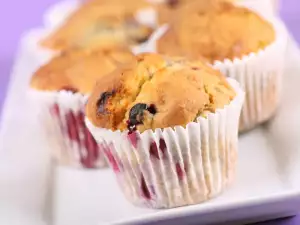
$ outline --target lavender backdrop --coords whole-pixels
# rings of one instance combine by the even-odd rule
[[[50,5],[58,1],[59,0],[2,0],[0,4],[0,112],[6,93],[7,85],[9,81],[9,77],[12,66],[14,60],[14,56],[18,47],[19,39],[23,32],[32,27],[41,25],[43,11]],[[282,1],[280,14],[292,34],[299,43],[300,41],[300,0],[280,0]],[[300,224],[300,215],[292,218],[282,219],[265,223],[259,223],[266,225],[295,225]]]

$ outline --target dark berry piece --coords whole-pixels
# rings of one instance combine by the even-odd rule
[[[148,37],[146,36],[142,36],[144,37],[134,37],[134,41],[139,44],[146,42],[148,39]]]
[[[140,62],[144,61],[144,57],[137,55],[136,58],[138,62]]]
[[[151,199],[151,195],[146,183],[144,178],[142,174],[141,181],[141,188],[144,199],[145,198],[149,200]]]
[[[68,92],[77,93],[78,91],[79,90],[73,87],[66,86],[62,88],[61,89],[61,90],[68,91]]]
[[[157,113],[157,110],[154,104],[152,104],[146,109],[150,112],[149,113],[153,114],[153,115]]]
[[[146,110],[150,113],[152,114],[156,114],[157,112],[156,108],[154,104],[149,105],[151,106],[147,106],[147,104],[142,103],[138,103],[132,107],[129,113],[129,119],[127,122],[128,129],[129,131],[136,130],[136,126],[142,124],[143,124],[144,111]]]
[[[148,108],[147,104],[142,103],[138,103],[132,107],[129,113],[129,120],[125,123],[127,123],[127,129],[129,130],[128,134],[130,134],[137,130],[137,125],[143,124],[144,115],[144,111],[146,110],[150,113],[152,114],[156,114],[157,111],[155,105],[153,104],[151,104]]]
[[[179,2],[179,0],[168,0],[167,3],[171,8],[174,8],[178,6]]]
[[[114,93],[114,91],[110,92],[103,92],[100,97],[100,98],[97,102],[97,112],[100,113],[106,113],[105,106],[109,97],[111,97]]]
[[[137,125],[142,124],[144,110],[148,109],[147,108],[147,105],[143,103],[139,103],[135,105],[131,108],[131,109],[129,113],[129,121],[130,125]]]

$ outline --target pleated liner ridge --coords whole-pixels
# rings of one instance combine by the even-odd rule
[[[261,50],[257,53],[252,53],[249,55],[245,56],[241,59],[227,60],[223,62],[218,61],[214,62],[214,68],[219,70],[226,76],[237,80],[245,90],[246,94],[245,103],[242,110],[240,124],[240,131],[246,131],[270,119],[274,114],[280,102],[281,97],[282,81],[284,69],[284,59],[287,42],[287,35],[280,21],[274,20],[272,22],[276,32],[276,38],[274,42],[263,50]]]

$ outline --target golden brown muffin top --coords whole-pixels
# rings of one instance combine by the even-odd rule
[[[101,45],[103,46],[115,44],[120,45],[120,44],[129,45],[139,43],[144,41],[149,37],[153,30],[153,29],[145,25],[140,24],[134,17],[137,10],[147,7],[149,4],[142,0],[126,0],[126,4],[123,0],[93,0],[91,1],[87,1],[72,14],[67,19],[64,24],[46,38],[41,43],[42,46],[53,50],[60,50],[74,46],[80,46]]]
[[[194,1],[200,2],[201,1],[209,1],[207,0],[165,0],[155,5],[157,10],[159,24],[162,24],[170,22],[175,18],[176,18],[176,15],[177,11],[184,7],[188,4]],[[237,0],[217,0],[220,1],[226,1],[233,2]]]
[[[148,54],[136,55],[136,59],[102,78],[101,82],[97,83],[88,101],[86,108],[86,114],[91,123],[98,127],[114,130],[132,130],[137,129],[141,132],[148,129],[172,127],[179,125],[183,126],[190,122],[195,121],[198,116],[205,116],[209,112],[215,112],[216,109],[222,108],[229,103],[235,97],[235,92],[221,73],[213,69],[201,61],[188,61],[182,58],[170,58],[155,54]]]
[[[118,48],[112,49],[94,48],[84,49],[75,48],[62,52],[62,54],[54,58],[48,63],[37,70],[34,74],[31,80],[31,87],[37,90],[46,91],[57,91],[64,90],[83,93],[81,94],[87,94],[91,92],[97,80],[101,80],[104,75],[111,72],[121,64],[129,61],[133,59],[133,54],[127,49]]]
[[[157,41],[157,49],[159,53],[171,55],[180,55],[194,57],[203,56],[211,62],[218,60],[240,58],[253,52],[257,52],[272,43],[275,39],[275,32],[271,24],[252,11],[242,7],[237,7],[230,3],[216,0],[193,2],[187,5],[177,12],[176,19],[170,26],[166,33]]]
[[[180,8],[189,2],[194,1],[196,0],[166,0],[161,3],[156,5],[156,7],[158,18],[158,23],[161,24],[167,23],[173,20],[176,13]],[[206,0],[198,0],[201,1],[208,1]]]

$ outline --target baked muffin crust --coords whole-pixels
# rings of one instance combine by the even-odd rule
[[[157,41],[157,49],[159,53],[178,56],[199,57],[200,54],[211,62],[217,60],[222,61],[226,59],[242,58],[243,56],[263,49],[275,40],[275,32],[271,24],[249,9],[235,6],[231,3],[225,1],[212,0],[208,1],[195,1],[191,2],[177,12],[176,17],[176,21],[172,22],[168,31]]]
[[[34,74],[31,80],[31,87],[34,89],[44,91],[54,91],[67,90],[87,94],[91,92],[97,80],[106,74],[111,72],[121,64],[129,61],[133,59],[133,54],[126,48],[115,48],[111,49],[101,48],[86,48],[85,49],[77,48],[68,49],[58,56],[53,58],[50,62],[38,69]]]
[[[149,37],[153,30],[151,27],[139,23],[134,17],[137,10],[147,7],[149,4],[143,0],[126,0],[125,4],[123,0],[93,0],[91,1],[87,1],[65,21],[65,23],[41,42],[42,46],[50,49],[60,51],[67,48],[77,46],[82,46],[84,47],[98,45],[104,46],[109,45],[129,45],[143,42]]]
[[[119,68],[112,73],[105,76],[95,87],[88,101],[86,108],[86,114],[88,118],[95,126],[115,130],[137,129],[141,132],[148,129],[172,127],[178,125],[184,126],[188,123],[193,121],[199,116],[205,116],[209,112],[215,112],[217,108],[222,108],[229,103],[235,97],[235,92],[227,82],[225,77],[219,72],[214,70],[205,63],[201,61],[188,61],[182,58],[171,58],[156,54],[139,54],[131,63]]]
[[[196,0],[166,0],[161,3],[156,5],[156,8],[158,16],[158,23],[161,24],[167,23],[173,20],[174,18],[174,16],[179,9],[189,2],[194,1]],[[199,0],[201,1],[203,0]]]
[[[154,4],[156,7],[158,15],[158,20],[159,24],[162,24],[171,22],[176,16],[177,11],[179,10],[188,4],[194,1],[200,2],[201,1],[209,1],[207,0],[165,0],[157,4]],[[220,1],[223,1],[234,2],[238,0],[217,0]],[[215,1],[217,1],[216,0],[212,0]]]

